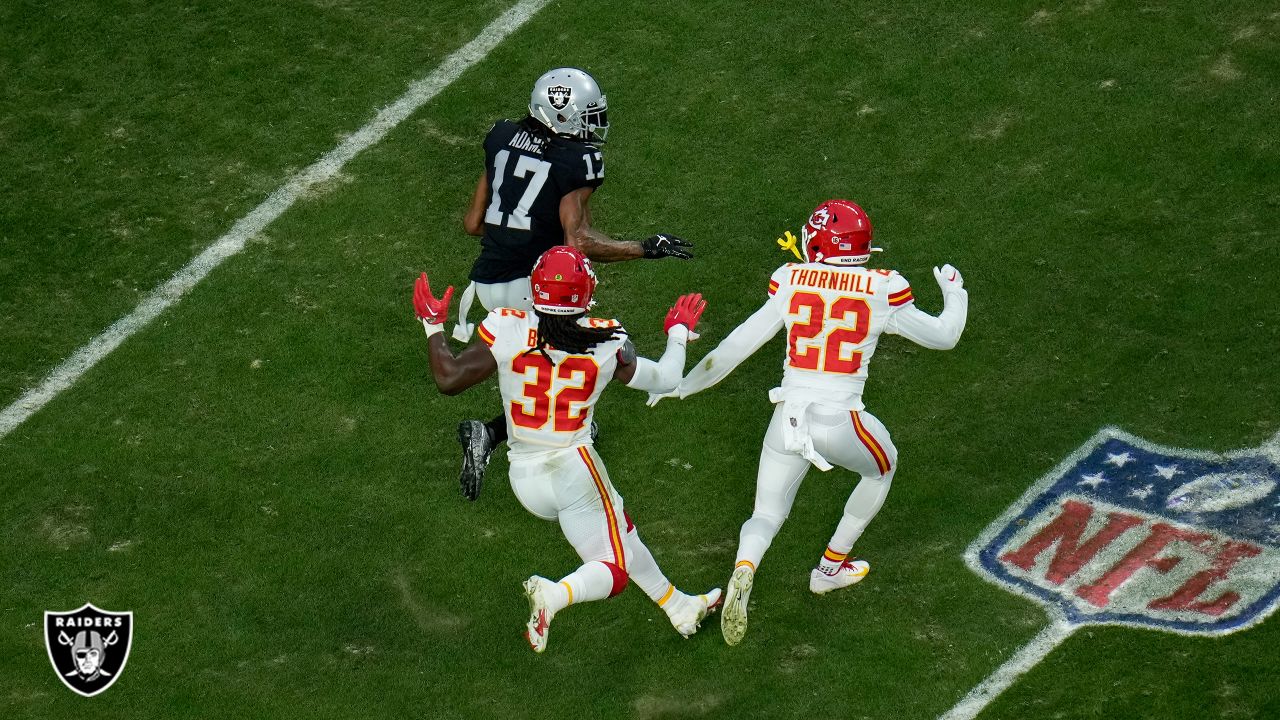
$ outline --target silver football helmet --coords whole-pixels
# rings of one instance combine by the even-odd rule
[[[534,84],[529,105],[530,115],[559,135],[567,136],[586,141],[604,142],[608,128],[606,98],[595,79],[585,71],[575,68],[565,67],[551,70],[541,76]]]

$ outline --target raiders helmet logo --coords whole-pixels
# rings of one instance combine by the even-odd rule
[[[47,652],[57,675],[68,688],[84,697],[92,697],[105,691],[118,679],[128,659],[132,636],[132,612],[115,612],[102,610],[88,603],[76,610],[61,612],[45,611],[45,639]]]
[[[550,104],[557,110],[563,110],[569,103],[571,99],[572,91],[569,87],[556,85],[548,88],[547,93]]]

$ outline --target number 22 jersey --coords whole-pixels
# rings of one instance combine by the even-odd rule
[[[488,346],[497,363],[499,385],[508,425],[510,455],[513,459],[546,451],[591,444],[590,429],[595,404],[617,368],[618,352],[625,344],[626,338],[618,321],[593,318],[580,318],[579,323],[590,327],[619,328],[617,338],[597,344],[586,353],[572,355],[555,349],[547,349],[547,356],[535,348],[539,318],[534,313],[507,308],[492,311],[478,328],[478,337]]]
[[[787,337],[782,386],[778,392],[782,399],[803,400],[850,410],[864,410],[862,395],[870,363],[882,333],[898,334],[928,348],[945,349],[954,345],[962,332],[967,315],[967,294],[962,290],[955,291],[940,316],[935,317],[916,309],[909,282],[896,271],[815,263],[790,263],[776,270],[769,281],[767,302],[728,336],[687,375],[677,392],[684,398],[713,385],[785,327]]]

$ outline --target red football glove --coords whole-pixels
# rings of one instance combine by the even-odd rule
[[[450,285],[439,300],[433,297],[425,271],[415,282],[413,302],[417,316],[426,323],[437,325],[445,323],[447,319],[449,306],[454,288]]]
[[[667,314],[664,324],[664,332],[668,332],[676,325],[684,325],[688,330],[692,334],[707,304],[698,292],[681,296]]]

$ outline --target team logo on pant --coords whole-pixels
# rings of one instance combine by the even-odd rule
[[[557,110],[563,110],[570,102],[572,90],[568,87],[564,86],[552,86],[547,89],[548,100],[553,107]]]
[[[1045,605],[1057,621],[1073,626],[1100,624],[1145,627],[1186,634],[1218,635],[1241,630],[1262,621],[1277,608],[1280,588],[1280,437],[1257,449],[1221,455],[1160,447],[1109,427],[1098,434],[1037,483],[971,545],[965,556],[971,567],[986,578]]]
[[[133,623],[132,612],[114,612],[102,610],[89,603],[76,610],[63,612],[45,611],[45,638],[47,651],[54,669],[65,685],[78,694],[91,697],[105,691],[117,680],[127,661],[131,644]]]

